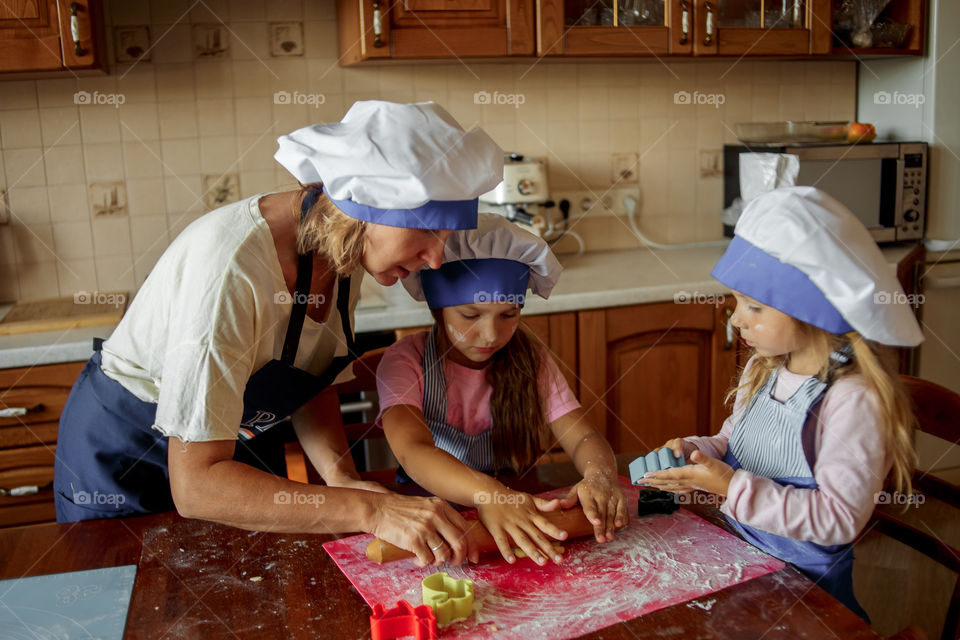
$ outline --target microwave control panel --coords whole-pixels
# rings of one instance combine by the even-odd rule
[[[902,164],[902,185],[901,214],[898,221],[897,240],[919,239],[923,238],[925,220],[926,174],[926,145],[920,144],[901,144],[900,155],[900,160]]]

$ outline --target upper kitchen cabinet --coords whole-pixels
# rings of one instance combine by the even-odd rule
[[[54,72],[75,73],[81,71],[102,70],[104,66],[104,30],[101,0],[7,0],[0,4],[0,73],[27,72]]]
[[[621,56],[686,55],[692,52],[695,0],[554,0],[540,0],[538,54],[556,56]]]
[[[590,0],[542,0],[539,19],[541,39],[539,43],[541,55],[596,56],[626,56],[681,55],[794,56],[831,53],[831,1],[827,0],[602,0],[598,3]]]
[[[342,63],[346,65],[372,59],[409,59],[479,57],[530,56],[535,55],[535,23],[534,0],[408,0],[392,3],[381,0],[337,0],[339,40]]]
[[[748,56],[811,55],[831,53],[831,0],[695,0],[693,48],[696,56],[727,55]]]

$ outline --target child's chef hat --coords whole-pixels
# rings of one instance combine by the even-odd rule
[[[548,298],[559,277],[562,268],[546,242],[542,238],[522,229],[502,216],[492,213],[480,213],[477,229],[453,232],[446,242],[443,263],[438,270],[425,268],[411,274],[402,280],[404,286],[415,300],[426,300],[431,309],[467,304],[493,302],[512,302],[523,306],[527,289],[544,298]]]
[[[479,195],[494,188],[503,179],[503,151],[486,133],[476,127],[467,133],[448,112],[434,102],[403,104],[372,100],[355,102],[340,123],[315,124],[278,138],[279,148],[274,157],[303,184],[322,183],[327,195],[340,210],[357,219],[390,226],[426,229],[467,229],[476,227]]]
[[[813,187],[804,186],[776,189],[758,196],[746,206],[735,228],[735,236],[712,272],[713,277],[732,289],[796,318],[832,333],[839,334],[855,330],[867,339],[890,345],[917,346],[924,338],[899,283],[867,229],[849,210],[831,196]]]

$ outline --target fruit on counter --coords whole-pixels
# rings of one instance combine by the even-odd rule
[[[847,129],[847,142],[852,143],[868,143],[872,141],[876,138],[876,130],[872,124],[856,122],[851,122]]]

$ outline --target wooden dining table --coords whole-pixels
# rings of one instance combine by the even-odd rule
[[[282,638],[370,638],[370,608],[320,545],[341,536],[329,534],[293,534],[253,532],[208,522],[181,518],[175,511],[136,518],[36,525],[0,530],[0,580],[125,565],[138,565],[125,628],[126,639],[167,638],[277,639]],[[710,594],[715,601],[708,609],[677,604],[582,636],[612,640],[662,637],[747,639],[752,638],[878,638],[866,623],[788,564],[782,569]],[[573,485],[579,478],[571,463],[541,465],[523,477],[507,480],[514,488],[532,493]],[[717,508],[704,503],[683,506],[715,525],[732,532]],[[622,475],[635,455],[623,454],[617,457]],[[389,487],[404,493],[416,492],[415,486]]]

